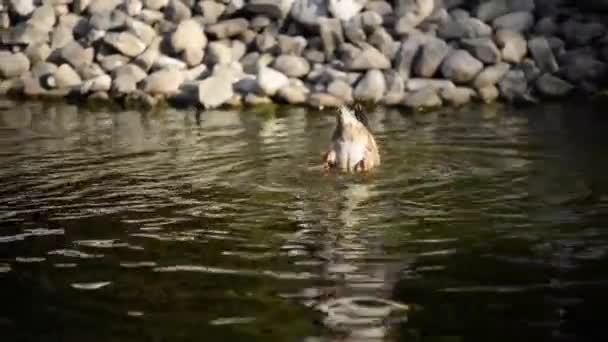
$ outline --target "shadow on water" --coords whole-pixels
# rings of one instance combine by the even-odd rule
[[[496,106],[474,107],[423,114],[410,114],[380,108],[368,116],[382,151],[382,166],[370,176],[321,175],[318,164],[334,125],[332,116],[295,108],[271,108],[263,113],[230,111],[141,113],[133,111],[92,113],[72,106],[29,103],[19,107],[0,109],[0,327],[9,340],[86,341],[302,340],[507,341],[517,340],[556,341],[601,340],[607,262],[608,161],[605,157],[607,121],[601,110],[589,104],[553,104],[517,109]]]

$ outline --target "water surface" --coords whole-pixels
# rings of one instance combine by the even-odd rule
[[[608,270],[608,121],[601,108],[577,104],[551,104],[519,109],[491,106],[418,114],[382,109],[370,113],[371,124],[381,148],[382,166],[370,176],[323,176],[317,166],[335,123],[328,113],[282,108],[272,111],[211,111],[203,113],[170,110],[159,113],[90,111],[72,106],[31,103],[14,107],[0,105],[0,331],[5,341],[376,341],[600,341],[605,334]]]

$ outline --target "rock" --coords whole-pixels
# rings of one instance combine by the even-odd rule
[[[312,63],[324,63],[325,61],[325,55],[323,52],[316,50],[309,49],[305,50],[303,54],[306,59]]]
[[[554,17],[542,17],[536,24],[533,31],[537,34],[547,37],[556,35],[560,31],[559,27],[556,22]]]
[[[63,64],[58,67],[59,68],[55,71],[54,76],[56,83],[57,88],[67,88],[65,89],[73,88],[80,85],[82,81],[80,77],[69,64]]]
[[[73,0],[73,9],[76,14],[80,14],[84,12],[88,7],[90,3],[91,0]]]
[[[509,13],[510,9],[506,0],[491,0],[489,1],[481,2],[477,8],[476,7],[475,16],[481,20],[486,22],[491,21],[499,17]]]
[[[374,29],[373,33],[370,36],[368,42],[377,49],[385,56],[390,60],[394,59],[397,52],[400,47],[399,43],[395,42],[389,33],[382,27],[379,27]]]
[[[530,12],[524,11],[507,14],[497,18],[493,22],[493,26],[496,31],[503,30],[507,30],[519,32],[525,32],[529,30],[534,24],[534,16]]]
[[[510,68],[510,65],[507,63],[498,63],[500,64],[492,65],[487,67],[476,76],[473,82],[473,86],[478,89],[494,85],[498,83]]]
[[[487,64],[495,64],[501,61],[501,53],[496,46],[493,41],[489,38],[476,38],[474,39],[465,39],[461,41],[462,47],[471,53],[474,57]]]
[[[164,14],[161,12],[153,10],[145,9],[144,9],[140,15],[139,18],[140,19],[144,22],[149,25],[154,25],[159,23],[163,21],[164,19]]]
[[[141,12],[143,8],[143,4],[141,0],[125,0],[124,4],[125,10],[128,16],[133,17],[138,16]]]
[[[526,54],[527,52],[527,43],[525,39],[521,33],[513,31],[503,30],[497,32],[495,37],[498,47],[501,49],[502,59],[507,62],[514,63],[519,63]]]
[[[277,91],[283,87],[285,87],[289,84],[289,80],[287,76],[280,72],[272,68],[268,67],[261,67],[257,74],[257,78],[260,90],[266,95],[270,96],[274,96],[277,92]]]
[[[32,66],[32,67],[30,71],[31,76],[32,76],[39,79],[45,77],[43,76],[48,76],[54,74],[58,68],[56,64],[45,62],[39,62]]]
[[[231,80],[227,78],[219,76],[210,76],[199,83],[199,102],[207,109],[216,108],[228,102],[234,96],[233,88],[233,84]]]
[[[357,84],[354,90],[353,94],[355,99],[363,101],[378,102],[382,98],[386,91],[386,81],[381,71],[377,69],[373,69],[368,71],[365,75]]]
[[[149,94],[158,94],[167,96],[177,94],[181,85],[184,81],[184,77],[181,71],[174,69],[165,69],[152,73],[143,80],[143,91]]]
[[[128,32],[123,32],[119,33],[109,32],[104,37],[104,42],[111,46],[119,52],[126,56],[131,57],[135,57],[142,53],[145,49],[146,45],[134,35]]]
[[[147,9],[155,10],[159,10],[167,6],[169,2],[169,0],[144,0],[144,4]]]
[[[423,39],[418,36],[412,35],[402,42],[396,54],[395,59],[395,68],[403,80],[408,80],[412,71],[412,66],[417,55],[423,43]]]
[[[17,77],[24,73],[30,69],[30,62],[28,58],[24,54],[19,52],[14,54],[6,51],[0,51],[0,76],[6,79]]]
[[[87,7],[88,12],[92,15],[97,14],[107,14],[114,10],[123,0],[90,0],[89,4]]]
[[[444,41],[436,38],[431,38],[422,45],[421,51],[414,64],[414,74],[423,77],[431,77],[434,75],[446,56],[448,55],[450,49]]]
[[[475,96],[475,91],[470,88],[464,87],[456,87],[454,88],[446,88],[442,89],[439,93],[442,99],[447,103],[452,106],[460,106],[466,104],[470,102],[472,97]]]
[[[93,78],[92,78],[83,82],[80,88],[81,94],[101,92],[107,92],[111,90],[112,80],[110,76],[106,74],[104,74]]]
[[[294,0],[250,0],[245,7],[246,10],[253,13],[257,13],[267,15],[273,18],[280,19],[286,18],[290,11],[294,3]]]
[[[561,32],[565,40],[569,45],[582,46],[590,44],[594,39],[606,35],[606,29],[602,23],[594,22],[583,23],[573,19],[570,19],[561,25]]]
[[[280,34],[278,37],[278,45],[280,54],[285,54],[296,55],[298,56],[302,54],[307,45],[307,40],[302,36],[294,36],[296,37]]]
[[[346,70],[353,71],[359,71],[373,69],[389,69],[391,66],[391,64],[387,57],[373,47],[369,46],[359,53],[354,56],[350,56],[345,62]]]
[[[569,81],[577,83],[585,81],[601,79],[606,74],[606,64],[597,60],[592,56],[577,56],[568,62],[563,69],[563,76]]]
[[[236,36],[242,33],[248,29],[249,23],[246,19],[240,18],[235,18],[222,21],[215,24],[210,25],[205,28],[206,33],[213,36],[218,39],[222,39]]]
[[[36,8],[33,12],[29,20],[28,19],[28,24],[39,29],[44,32],[50,32],[53,28],[56,22],[56,18],[54,10],[50,5],[43,5],[43,6]]]
[[[202,64],[186,70],[182,70],[182,73],[184,77],[184,82],[187,82],[194,81],[202,79],[207,75],[207,70],[208,72],[207,66],[203,64]]]
[[[478,95],[481,100],[485,103],[491,103],[495,101],[499,96],[499,91],[497,87],[493,85],[489,85],[484,87],[477,89]]]
[[[253,93],[248,93],[250,94],[246,94],[244,98],[244,102],[248,105],[256,106],[257,105],[270,104],[273,102],[272,101],[269,97],[265,96],[261,96]]]
[[[374,0],[372,1],[367,1],[364,6],[365,10],[374,12],[382,16],[382,17],[389,16],[393,14],[393,9],[390,3],[387,2],[382,0]]]
[[[525,58],[518,66],[520,70],[524,72],[526,79],[527,82],[529,83],[533,82],[540,76],[542,72],[537,66],[533,59]]]
[[[277,50],[277,42],[276,37],[277,33],[273,30],[266,29],[256,37],[256,45],[258,51],[264,53],[266,52],[271,53]]]
[[[310,65],[308,61],[302,57],[290,55],[281,55],[275,60],[273,64],[273,68],[281,72],[289,77],[293,77],[297,78],[302,77],[308,74],[310,70]]]
[[[319,26],[319,18],[323,18],[328,16],[328,10],[326,0],[295,0],[290,13],[291,17],[297,22],[306,26],[315,27]]]
[[[123,11],[115,10],[109,13],[97,13],[93,15],[89,18],[89,24],[90,28],[95,29],[99,31],[115,31],[121,29],[125,24],[128,17]]]
[[[504,76],[498,84],[500,95],[508,101],[512,101],[522,99],[527,96],[527,81],[524,72],[520,70],[509,70]]]
[[[112,91],[119,94],[125,94],[137,91],[137,84],[141,81],[147,76],[145,72],[137,66],[133,64],[127,64],[117,68],[112,71],[112,75],[113,79],[112,84]]]
[[[344,36],[352,43],[358,46],[360,46],[367,41],[367,37],[366,33],[363,27],[362,16],[358,15],[343,23],[344,25]],[[325,25],[322,23],[321,28]]]
[[[442,107],[442,101],[438,94],[436,90],[431,88],[424,88],[426,89],[419,90],[412,93],[406,94],[404,104],[408,107],[414,109],[424,109]]]
[[[369,11],[365,11],[360,14],[359,15],[361,22],[362,28],[367,31],[372,31],[382,26],[384,20],[383,19],[380,15],[374,12]]]
[[[10,0],[10,7],[12,11],[22,17],[26,17],[30,15],[35,9],[34,2],[33,0]]]
[[[119,54],[114,54],[110,55],[104,56],[102,58],[98,60],[101,66],[105,71],[109,72],[126,65],[129,63],[129,58],[123,55]]]
[[[554,76],[548,73],[545,73],[536,80],[535,85],[537,90],[543,95],[549,97],[555,97],[564,96],[571,92],[574,88],[574,86],[568,82]]]
[[[550,46],[547,40],[543,37],[536,37],[528,41],[528,48],[537,65],[542,71],[551,73],[556,72],[559,68],[556,59]]]
[[[260,93],[257,80],[255,76],[249,75],[247,73],[247,75],[238,81],[233,85],[233,88],[237,91],[242,94],[253,93]]]
[[[179,59],[168,56],[160,53],[157,59],[152,68],[156,70],[173,68],[179,70],[186,70],[188,66],[185,62]]]
[[[329,4],[328,8],[333,17],[341,20],[346,21],[350,19],[357,14],[363,9],[366,0],[329,0]]]
[[[326,107],[333,108],[339,107],[343,105],[344,101],[332,95],[326,93],[320,92],[316,92],[311,94],[310,94],[307,101],[309,105],[315,108],[319,108],[321,109]]]
[[[320,21],[320,36],[322,41],[323,49],[325,53],[325,57],[329,60],[333,58],[335,50],[339,47],[344,43],[344,38],[343,33],[342,26],[339,20],[335,19],[321,18]]]
[[[224,12],[226,8],[226,5],[212,0],[199,1],[197,5],[198,11],[202,14],[202,18],[200,22],[205,25],[211,24],[215,24]]]
[[[47,60],[51,53],[50,47],[45,43],[40,43],[36,44],[31,44],[26,48],[25,53],[26,57],[31,61],[31,64],[35,64],[39,62],[43,62]]]
[[[349,83],[343,80],[337,79],[330,82],[327,87],[327,93],[333,96],[342,100],[347,103],[351,103],[353,100],[353,90]]]
[[[223,0],[223,2],[227,4],[226,11],[225,9],[224,16],[229,17],[236,13],[237,11],[241,10],[244,6],[245,5],[244,0]]]
[[[72,34],[72,30],[66,27],[62,26],[57,26],[53,31],[51,37],[51,49],[54,50],[59,49],[74,41],[74,38]]]
[[[215,41],[210,43],[207,49],[207,54],[209,63],[213,65],[215,64],[226,65],[232,63],[232,49],[224,43],[220,41]]]
[[[462,18],[456,18],[452,17],[440,24],[437,33],[437,37],[444,39],[453,39],[474,38],[487,37],[492,35],[492,28],[477,18],[466,17]]]
[[[290,104],[301,104],[306,102],[308,95],[308,91],[303,85],[299,86],[291,84],[287,86],[280,89],[277,94],[278,98],[283,101]]]
[[[171,45],[173,50],[177,53],[187,50],[203,50],[207,44],[207,39],[200,24],[193,19],[189,19],[181,22],[171,36]]]
[[[396,8],[396,13],[399,18],[396,23],[395,28],[396,34],[401,35],[408,34],[427,18],[430,16],[435,8],[435,0],[419,0],[415,1],[398,1]]]
[[[169,4],[165,9],[165,18],[170,21],[174,23],[179,23],[189,19],[193,16],[191,12],[190,7],[186,6],[181,0],[170,0]]]
[[[89,80],[100,76],[105,75],[105,71],[99,64],[95,63],[91,63],[81,68],[76,70],[79,74],[83,80]]]
[[[412,92],[414,92],[428,88],[438,91],[442,89],[449,88],[454,88],[455,86],[453,82],[448,80],[438,79],[413,78],[412,78],[405,81],[405,90]]]
[[[143,53],[138,56],[134,61],[134,63],[146,71],[150,70],[156,63],[160,55],[160,47],[162,39],[161,37],[157,37],[153,39],[153,40]]]
[[[451,80],[455,83],[465,83],[471,81],[483,68],[483,64],[474,57],[466,50],[454,50],[446,57],[441,66],[441,73],[447,78]]]
[[[147,46],[152,42],[157,35],[155,30],[147,24],[141,21],[131,18],[127,18],[125,24],[129,31],[139,38],[143,43]]]

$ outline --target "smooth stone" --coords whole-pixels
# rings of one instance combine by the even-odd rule
[[[274,96],[280,88],[287,86],[289,84],[289,80],[287,76],[279,71],[275,69],[266,66],[260,68],[257,74],[257,78],[259,86],[262,92],[266,95],[270,96]]]
[[[124,94],[133,92],[137,90],[137,83],[144,79],[147,75],[141,68],[133,64],[127,64],[112,70],[112,91],[119,94]]]
[[[24,52],[26,56],[33,65],[39,62],[43,62],[47,60],[51,53],[50,47],[45,43],[40,43],[36,44],[32,44],[28,45],[28,46]]]
[[[526,97],[528,88],[525,73],[521,70],[509,70],[500,81],[498,84],[501,96],[508,101],[512,101],[522,99]]]
[[[112,83],[112,79],[108,74],[104,74],[99,76],[89,79],[83,82],[79,91],[83,94],[90,93],[102,92],[106,92],[110,91]]]
[[[400,46],[398,42],[394,41],[390,34],[383,28],[379,27],[380,28],[375,28],[371,35],[368,37],[368,42],[377,49],[385,56],[390,60],[394,59],[398,50],[399,50]]]
[[[163,69],[155,72],[147,76],[143,81],[143,91],[149,94],[173,95],[178,93],[181,85],[184,81],[184,76],[180,70],[172,69]]]
[[[105,71],[109,72],[126,65],[129,63],[129,58],[123,55],[119,54],[114,54],[106,56],[105,56],[99,60],[98,60],[101,66]]]
[[[435,38],[431,38],[422,45],[421,51],[414,64],[413,69],[415,75],[417,76],[429,78],[434,75],[450,51],[449,46],[442,40]]]
[[[29,70],[31,65],[29,60],[26,55],[20,52],[14,54],[6,51],[0,51],[0,76],[6,79],[17,77]]]
[[[493,28],[477,18],[466,17],[462,18],[451,18],[439,24],[437,32],[437,37],[444,39],[454,39],[473,38],[488,37],[492,35]]]
[[[311,68],[309,62],[305,58],[297,56],[289,55],[281,55],[275,59],[273,64],[273,68],[281,72],[289,77],[293,77],[297,78],[302,77],[308,74]]]
[[[207,55],[209,63],[213,65],[217,64],[224,65],[230,64],[233,61],[232,50],[228,45],[223,42],[219,41],[215,41],[208,44],[207,50]]]
[[[472,56],[467,50],[455,50],[446,57],[441,66],[441,71],[444,77],[451,80],[455,83],[465,83],[474,79],[483,68],[483,64]]]
[[[126,32],[117,33],[109,32],[104,37],[104,41],[109,45],[113,47],[118,51],[124,55],[130,57],[135,57],[142,53],[145,49],[146,45],[134,35],[130,33]]]
[[[17,14],[22,17],[26,17],[30,15],[35,9],[34,1],[32,0],[10,0],[5,6],[9,5],[13,12]]]
[[[302,55],[307,45],[307,40],[302,36],[294,36],[296,37],[280,34],[277,39],[280,54],[287,55],[287,54],[299,56]]]
[[[495,44],[492,39],[488,38],[476,38],[474,39],[465,39],[461,41],[462,47],[468,51],[476,58],[486,64],[496,64],[500,62],[501,58],[501,53],[498,48]]]
[[[168,5],[169,1],[170,0],[144,0],[144,6],[148,9],[155,10],[159,10],[166,7]]]
[[[156,31],[149,25],[141,21],[132,18],[128,18],[125,23],[126,27],[134,34],[147,46],[152,42],[157,35]]]
[[[309,95],[307,102],[310,106],[317,108],[326,108],[324,107],[332,108],[336,108],[344,105],[344,100],[330,94],[322,92],[314,92]]]
[[[327,93],[343,100],[344,102],[349,103],[353,101],[353,90],[350,84],[343,80],[339,79],[335,79],[328,84],[327,89]]]
[[[313,28],[318,27],[320,18],[328,17],[328,13],[329,14],[326,0],[295,0],[290,13],[291,18],[300,24]]]
[[[207,44],[207,38],[201,25],[195,19],[189,19],[179,23],[175,31],[171,36],[171,45],[174,51],[178,53],[187,50],[201,50],[205,48]]]
[[[234,94],[232,80],[221,76],[210,76],[199,83],[199,102],[207,109],[216,108],[230,101]]]
[[[527,53],[527,43],[524,37],[521,33],[513,31],[503,30],[497,32],[495,36],[496,42],[498,46],[501,50],[502,55],[502,59],[507,62],[514,63],[519,63]]]
[[[157,62],[160,55],[160,46],[162,41],[162,37],[156,37],[149,45],[144,52],[135,58],[134,63],[146,71],[150,70]]]
[[[454,88],[455,84],[450,80],[438,79],[413,78],[412,78],[405,81],[405,90],[408,91],[413,92],[421,90],[428,88],[438,90],[436,91],[446,88]]]
[[[387,88],[385,79],[383,73],[377,69],[373,69],[366,72],[366,73],[357,84],[354,90],[353,94],[354,98],[361,101],[370,102],[378,102],[383,96],[386,92]]]
[[[441,98],[438,94],[436,89],[430,88],[425,88],[411,93],[407,93],[405,97],[404,104],[406,106],[413,109],[427,109],[441,107],[443,103]]]
[[[306,102],[308,96],[308,92],[304,88],[291,85],[281,88],[278,92],[276,96],[281,100],[289,104],[301,104]]]
[[[533,58],[540,70],[551,73],[558,71],[559,67],[556,59],[549,43],[545,37],[534,37],[528,41],[528,49]]]
[[[226,9],[226,5],[212,0],[205,0],[197,3],[198,12],[202,14],[202,18],[201,23],[205,25],[213,24],[217,23],[219,19],[222,15]]]
[[[523,71],[525,75],[526,79],[528,83],[534,82],[542,73],[542,70],[536,65],[535,61],[529,58],[525,58],[518,66],[518,69]]]
[[[328,9],[332,16],[341,20],[346,21],[350,19],[357,14],[362,10],[367,0],[329,0]]]
[[[498,88],[494,85],[488,85],[477,89],[478,95],[482,102],[487,103],[491,103],[495,102],[498,98],[499,96],[499,92]]]
[[[478,89],[494,85],[498,83],[510,68],[510,66],[508,63],[504,63],[500,63],[495,65],[491,65],[487,67],[478,74],[475,78],[473,82],[473,86]]]
[[[371,46],[364,49],[353,57],[351,57],[345,62],[345,66],[347,70],[352,71],[360,71],[372,69],[389,69],[391,66],[390,60],[379,51]]]
[[[493,26],[496,31],[501,30],[507,30],[520,32],[524,32],[529,30],[534,24],[534,16],[529,12],[525,11],[516,12],[507,14],[497,18],[493,22]]]
[[[56,88],[72,88],[78,86],[82,83],[81,77],[78,74],[69,64],[61,64],[54,73],[54,77],[56,82]]]
[[[334,56],[335,51],[344,44],[344,36],[341,22],[337,19],[321,18],[320,21],[320,36],[324,53],[327,60],[331,60]]]
[[[440,90],[439,93],[444,102],[445,102],[452,106],[461,106],[470,102],[475,95],[475,91],[470,88],[464,87],[455,87],[453,88],[445,88]]]
[[[273,18],[278,19],[286,18],[290,11],[294,3],[294,0],[250,0],[245,6],[246,10],[253,13],[257,13],[267,15]]]
[[[30,18],[27,20],[28,24],[33,26],[45,32],[50,32],[53,28],[57,21],[53,7],[47,4],[36,8],[33,12]]]
[[[237,18],[221,21],[215,24],[209,25],[205,27],[205,32],[210,35],[218,39],[222,39],[236,36],[242,33],[248,29],[249,23],[246,19],[242,18]]]
[[[164,11],[166,19],[174,23],[178,23],[182,22],[191,18],[192,16],[191,10],[189,6],[186,6],[182,0],[171,0],[167,6]]]
[[[548,73],[545,73],[536,80],[535,85],[537,90],[543,95],[549,97],[557,97],[564,96],[571,92],[574,88],[574,86],[568,82],[563,80]]]

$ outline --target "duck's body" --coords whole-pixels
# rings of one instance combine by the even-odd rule
[[[337,125],[333,134],[331,146],[324,156],[324,164],[325,168],[331,169],[335,168],[345,172],[364,172],[372,169],[380,164],[380,157],[376,143],[374,138],[367,126],[367,120],[364,113],[356,113],[352,110],[346,107],[341,107],[337,116]]]

